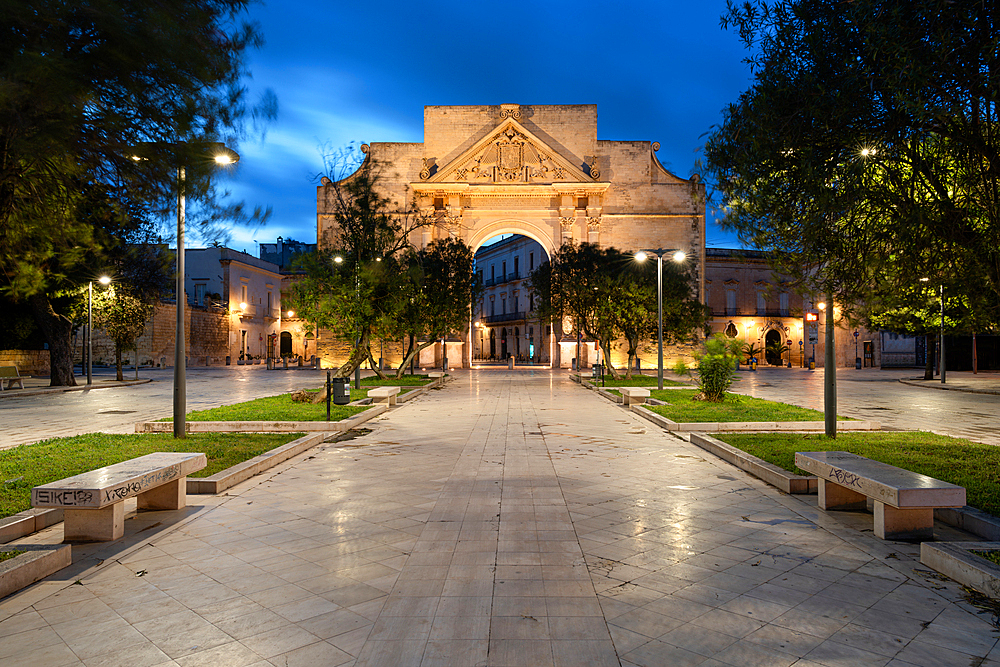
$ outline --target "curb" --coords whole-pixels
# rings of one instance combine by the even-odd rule
[[[188,477],[186,481],[186,493],[195,495],[204,494],[214,495],[267,470],[292,457],[324,441],[328,434],[324,433],[304,436],[243,462],[207,477],[201,478]]]
[[[906,385],[930,389],[947,390],[978,394],[996,395],[1000,395],[1000,390],[981,389],[973,389],[955,386],[950,386],[946,384],[928,384],[929,381],[913,381],[900,378],[898,382]]]
[[[795,475],[787,471],[705,434],[693,432],[690,437],[690,442],[764,481],[786,493],[793,494],[812,494],[817,493],[818,483],[816,476],[805,476]]]
[[[974,554],[973,551],[1000,551],[1000,542],[922,542],[920,546],[920,562],[925,565],[963,585],[968,586],[994,599],[1000,598],[1000,566]]]
[[[21,390],[5,390],[0,393],[0,399],[63,393],[74,391],[82,391],[117,388],[138,385],[153,382],[151,378],[136,380],[128,380],[120,382],[114,381],[108,384],[100,386],[95,384],[87,385],[85,384],[73,386],[57,387],[47,387],[33,388]]]
[[[71,544],[60,545],[18,545],[17,547],[3,550],[16,550],[26,552],[0,563],[0,598],[3,598],[28,586],[72,564],[72,555]]]
[[[790,422],[704,422],[678,423],[661,416],[647,409],[642,405],[636,405],[637,412],[644,417],[659,424],[671,432],[755,432],[824,431],[824,421]],[[881,430],[881,423],[869,421],[838,421],[838,431],[872,431]]]

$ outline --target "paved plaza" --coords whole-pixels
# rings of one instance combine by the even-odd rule
[[[187,511],[146,513],[133,520],[124,541],[76,549],[75,566],[0,602],[0,665],[146,665],[561,666],[883,666],[1000,665],[995,618],[971,602],[959,586],[920,566],[916,545],[881,541],[871,534],[871,514],[819,512],[815,497],[790,497],[568,380],[564,372],[483,370],[458,373],[451,383],[366,424],[372,430],[351,440],[326,443],[217,497],[192,496]],[[740,382],[747,392],[778,387],[762,373]],[[953,400],[954,393],[907,387],[932,402]],[[62,539],[59,525],[34,537],[37,542]],[[962,540],[962,534],[938,526],[938,537]],[[1000,397],[965,394],[980,404]],[[90,394],[140,391],[136,386]]]

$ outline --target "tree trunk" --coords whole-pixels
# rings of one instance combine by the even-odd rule
[[[936,338],[933,334],[926,334],[926,360],[923,380],[933,380],[934,374]]]
[[[373,357],[370,346],[368,348],[368,359],[370,366],[374,371],[379,379],[384,380],[388,378],[381,370],[376,363]]]
[[[122,353],[120,348],[116,343],[115,348],[116,372],[116,378],[119,382],[123,381]]]
[[[72,322],[66,317],[55,312],[46,295],[40,293],[29,297],[29,303],[36,321],[46,338],[49,345],[50,357],[50,386],[76,386],[73,368],[72,348],[70,343],[72,330]]]
[[[403,360],[400,364],[396,372],[395,377],[398,379],[404,375],[407,363],[411,356],[410,356],[414,346],[414,338],[411,334],[408,339],[408,345],[403,357]]]
[[[414,348],[411,341],[410,350],[400,366],[400,371],[418,355],[420,351],[437,343],[439,339],[432,338],[426,343],[418,345]],[[398,373],[396,377],[401,377]]]
[[[354,349],[347,362],[340,367],[336,372],[335,377],[340,378],[349,378],[354,371],[358,368],[368,355],[369,341],[370,332],[364,331],[358,344]]]
[[[610,359],[610,342],[604,342],[601,346],[601,348],[604,353],[604,364],[606,368],[615,380],[621,379],[620,373],[612,366]]]

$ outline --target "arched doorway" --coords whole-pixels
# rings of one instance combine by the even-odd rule
[[[501,359],[505,359],[508,357],[507,328],[501,328],[501,353],[500,355]]]
[[[490,348],[489,355],[490,359],[494,359],[496,356],[496,329],[491,329],[489,334],[490,344]]]
[[[292,337],[291,333],[287,331],[283,331],[280,335],[280,350],[279,354],[281,357],[292,356],[293,353],[292,348]]]
[[[771,329],[766,333],[764,341],[765,345],[765,360],[770,365],[778,366],[782,365],[781,355],[778,351],[782,343],[781,335],[778,331]]]

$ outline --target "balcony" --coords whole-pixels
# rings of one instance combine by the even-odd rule
[[[490,287],[520,279],[520,272],[510,272],[496,277],[484,280],[483,287]]]
[[[509,313],[499,315],[483,316],[480,321],[485,324],[495,324],[522,321],[526,320],[526,313],[522,311],[519,312]]]

